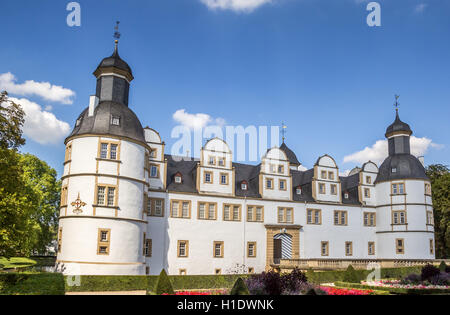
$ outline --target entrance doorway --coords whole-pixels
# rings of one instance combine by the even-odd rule
[[[281,233],[276,235],[275,235],[273,239],[274,245],[273,259],[275,264],[280,264],[280,260],[283,259],[292,259],[292,236],[289,234],[285,233]]]

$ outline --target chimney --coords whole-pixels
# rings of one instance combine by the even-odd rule
[[[422,165],[425,167],[424,158],[424,156],[419,156],[418,158]]]
[[[89,105],[89,112],[88,117],[92,117],[94,114],[95,108],[98,106],[99,102],[99,98],[97,96],[93,95],[90,96]]]

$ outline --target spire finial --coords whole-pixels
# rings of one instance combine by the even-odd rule
[[[117,21],[116,24],[115,29],[114,27],[115,31],[113,36],[115,39],[115,49],[117,52],[118,44],[119,40],[121,36],[121,32],[120,34],[119,29],[120,21]]]
[[[398,100],[399,100],[400,95],[395,95],[395,100],[394,107],[395,105],[397,115],[398,115],[399,107],[400,104]]]
[[[287,130],[287,127],[283,121],[282,126],[282,142],[285,143]]]

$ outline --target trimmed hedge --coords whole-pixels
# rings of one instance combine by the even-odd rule
[[[345,282],[344,278],[347,272],[348,271],[316,271],[308,270],[306,274],[308,281],[309,282],[317,284],[326,283],[332,283],[338,281]],[[388,268],[381,269],[381,278],[385,279],[392,278],[399,279],[412,273],[418,273],[420,274],[422,267],[418,266],[416,267]],[[372,271],[370,270],[354,270],[353,273],[356,279],[360,281],[365,280]]]
[[[399,288],[385,287],[365,285],[356,283],[336,282],[335,281],[335,285],[339,287],[358,289],[365,289],[381,291],[386,291],[392,294],[411,295],[420,295],[441,294],[450,294],[450,289],[413,289]]]
[[[63,275],[54,273],[42,273],[38,274],[26,273],[5,273],[0,275],[0,294],[3,295],[64,295],[65,293],[64,279]]]
[[[65,280],[65,286],[66,292],[97,292],[120,291],[145,291],[149,286],[149,277],[145,276],[81,276],[80,281],[80,286],[68,286]],[[158,277],[156,275],[152,287],[153,289],[155,284]],[[64,278],[67,279],[68,275]]]

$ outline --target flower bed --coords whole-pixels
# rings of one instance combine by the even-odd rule
[[[376,287],[393,288],[410,289],[430,289],[449,290],[450,286],[446,285],[433,285],[428,283],[418,284],[403,284],[402,285],[401,280],[379,280],[381,281],[362,282],[362,285],[364,285]]]
[[[329,295],[373,295],[375,291],[371,290],[349,289],[344,288],[324,287],[320,287],[320,289],[324,291]]]
[[[175,295],[178,296],[190,296],[188,295],[197,296],[202,296],[221,295],[227,295],[229,291],[225,290],[203,290],[201,291],[179,291],[175,292]],[[162,294],[165,295],[170,295],[168,294]]]

